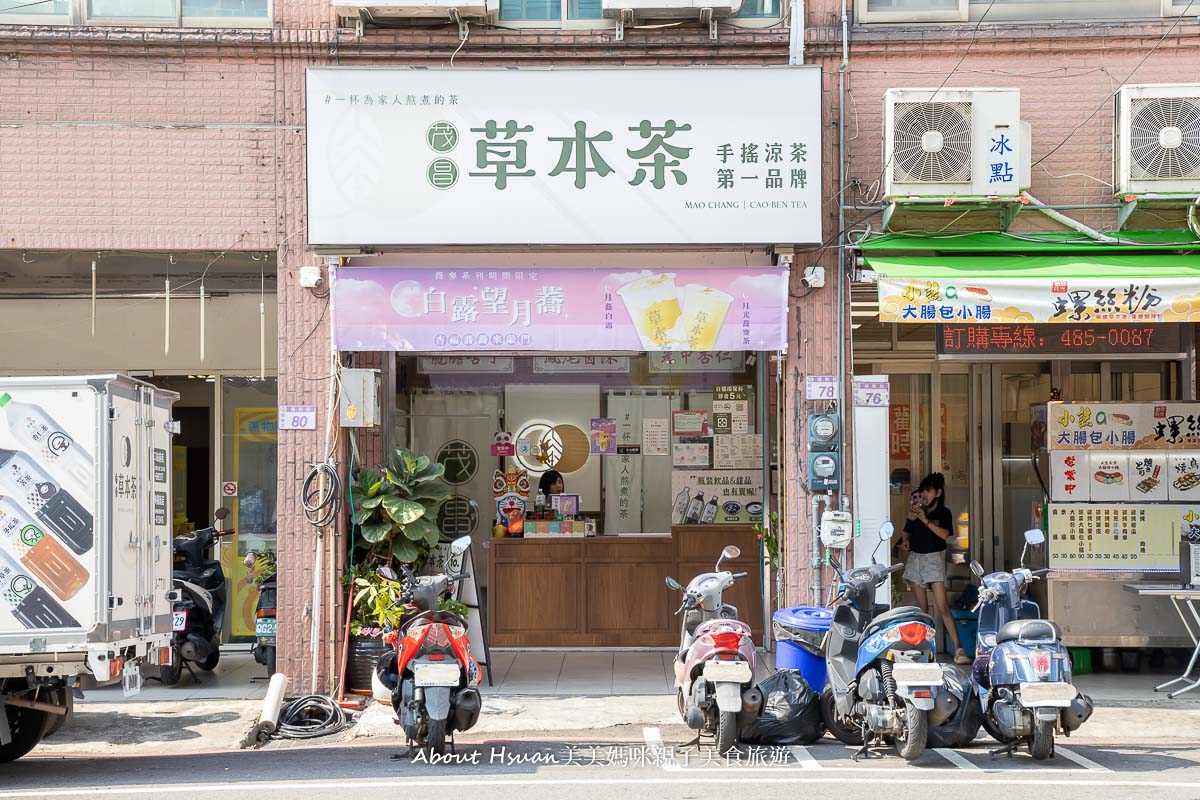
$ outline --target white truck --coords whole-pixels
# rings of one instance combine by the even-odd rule
[[[0,762],[15,761],[61,727],[73,712],[72,687],[77,677],[90,674],[99,686],[122,680],[127,697],[141,690],[140,666],[172,663],[172,436],[177,430],[171,414],[176,394],[119,374],[86,377],[0,378],[0,707]]]

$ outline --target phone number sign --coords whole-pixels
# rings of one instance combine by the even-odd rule
[[[278,430],[316,430],[316,405],[286,405],[279,408]]]

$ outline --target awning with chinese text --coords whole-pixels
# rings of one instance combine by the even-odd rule
[[[879,275],[878,288],[880,321],[902,323],[1043,323],[1130,322],[1139,323],[1200,321],[1200,255],[1080,255],[894,256],[880,257],[867,253],[866,264]]]

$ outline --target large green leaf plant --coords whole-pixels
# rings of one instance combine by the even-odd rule
[[[452,492],[442,481],[445,468],[426,456],[419,456],[402,447],[393,452],[385,465],[378,469],[363,468],[352,485],[353,521],[359,528],[372,562],[387,563],[392,559],[400,563],[411,564],[423,558],[431,547],[438,543],[440,534],[436,523],[438,507]]]

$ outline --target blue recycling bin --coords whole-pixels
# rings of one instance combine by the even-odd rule
[[[802,606],[782,609],[774,613],[773,628],[777,644],[776,659],[776,669],[797,669],[815,692],[822,691],[826,683],[826,663],[821,645],[831,624],[833,614],[832,609]]]
[[[967,654],[974,656],[976,651],[978,624],[978,614],[973,611],[953,607],[951,610],[960,644]]]

